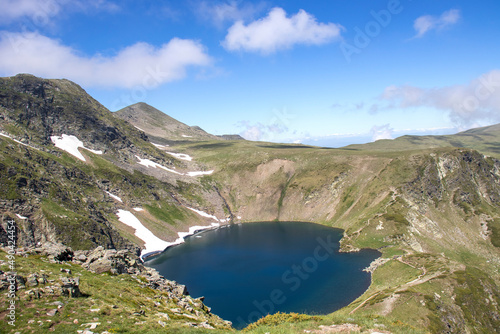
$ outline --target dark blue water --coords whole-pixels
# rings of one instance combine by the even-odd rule
[[[346,306],[366,291],[370,283],[371,276],[362,270],[381,254],[374,250],[365,250],[355,253],[338,253],[339,243],[343,231],[317,224],[296,222],[260,222],[254,223],[234,225],[209,231],[187,238],[185,243],[169,249],[162,254],[146,262],[146,265],[156,269],[166,278],[185,284],[193,297],[205,296],[205,304],[212,308],[212,312],[227,320],[232,321],[235,328],[242,328],[266,315],[278,312],[295,312],[311,314],[327,314]]]

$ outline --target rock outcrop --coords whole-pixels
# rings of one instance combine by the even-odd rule
[[[35,248],[29,248],[19,249],[16,254],[24,256],[39,255],[42,260],[52,263],[72,266],[77,265],[97,275],[108,273],[115,276],[128,275],[135,279],[137,285],[159,291],[157,298],[176,305],[170,308],[170,312],[175,316],[192,320],[184,325],[209,329],[215,328],[209,323],[217,323],[229,328],[232,323],[224,321],[211,313],[210,307],[203,304],[203,297],[194,299],[190,296],[186,286],[167,279],[160,275],[155,269],[144,266],[138,256],[127,250],[106,249],[99,247],[91,251],[74,251],[69,247],[56,243],[48,243]],[[0,271],[0,290],[9,289],[12,285],[13,276],[15,280],[15,290],[22,294],[23,298],[30,300],[51,297],[81,298],[86,294],[80,290],[82,277],[73,275],[72,269],[60,267],[58,279],[54,279],[54,273],[35,271],[31,272],[27,275],[17,275],[13,273]],[[163,314],[164,320],[170,320],[169,314]],[[137,316],[144,315],[145,311],[138,311]],[[57,312],[50,310],[53,314],[49,316],[55,316]]]

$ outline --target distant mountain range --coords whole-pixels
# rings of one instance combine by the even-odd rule
[[[414,333],[496,333],[500,327],[500,163],[500,125],[471,130],[450,136],[410,136],[335,149],[309,146],[249,141],[230,136],[224,139],[178,121],[144,103],[139,103],[115,112],[109,111],[76,84],[67,80],[44,79],[23,74],[0,80],[0,243],[8,246],[10,225],[16,228],[16,245],[27,248],[58,241],[78,251],[97,248],[125,250],[143,256],[181,242],[197,229],[257,221],[308,221],[344,229],[341,251],[355,251],[361,248],[378,249],[382,255],[368,270],[372,272],[372,283],[367,291],[354,302],[331,315],[313,317],[282,315],[264,318],[249,333],[320,331],[319,325],[352,324],[367,332]],[[88,309],[100,308],[99,314],[85,315],[89,321],[96,317],[102,325],[109,322],[126,333],[136,323],[142,323],[144,332],[184,332],[202,323],[189,303],[199,304],[196,310],[204,307],[195,300],[162,299],[142,285],[145,278],[135,279],[117,276],[128,291],[142,291],[119,305],[105,294],[76,301],[63,296],[64,308],[90,314]],[[29,320],[39,321],[57,332],[75,332],[81,328],[80,324],[46,316],[47,311],[35,312],[53,301],[49,295],[32,295],[18,294],[23,306],[22,328],[39,328]],[[50,271],[70,268],[65,264],[48,264],[39,256],[32,256],[19,270],[25,275]],[[118,264],[109,260],[110,274],[81,274],[94,293],[96,286],[108,286],[119,270]],[[224,325],[204,324],[203,328],[216,327],[225,332]],[[10,269],[2,261],[0,277]],[[156,311],[153,301],[161,304],[162,315]],[[140,305],[153,305],[146,310]],[[3,293],[2,302],[9,303]]]

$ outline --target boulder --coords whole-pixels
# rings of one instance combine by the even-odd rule
[[[67,261],[71,261],[73,257],[74,253],[71,248],[60,243],[47,242],[41,247],[35,249],[35,252],[40,253],[47,255],[49,259],[58,262]]]
[[[88,270],[98,274],[105,272],[110,272],[113,274],[124,274],[122,273],[136,274],[142,270],[143,266],[137,262],[136,256],[132,254],[127,250],[122,250],[118,251],[114,249],[104,249],[101,245],[89,253],[86,257],[86,261],[81,265]]]
[[[52,309],[48,311],[47,314],[49,316],[54,316],[58,313],[58,309]]]
[[[38,285],[38,276],[35,272],[35,274],[32,274],[28,275],[26,283],[27,287],[34,287]]]
[[[72,273],[70,269],[60,268],[60,272],[66,273],[70,275],[72,274],[70,273]]]
[[[185,295],[189,295],[188,291],[186,286],[181,284],[177,284],[174,291],[179,295],[183,296]]]
[[[74,254],[73,261],[77,262],[82,263],[87,261],[87,258],[86,251],[76,251]]]
[[[73,278],[62,277],[60,282],[61,294],[67,296],[72,297],[74,298],[79,297],[82,295],[79,289],[79,277]]]

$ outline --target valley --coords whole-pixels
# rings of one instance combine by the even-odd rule
[[[4,246],[0,266],[2,276],[9,272],[8,263],[9,225],[15,225],[16,262],[18,274],[25,280],[31,275],[47,273],[46,284],[38,280],[36,286],[47,289],[49,280],[80,276],[80,290],[86,297],[72,298],[61,293],[32,295],[33,288],[19,282],[15,300],[23,310],[14,329],[5,322],[7,311],[0,313],[2,333],[37,333],[38,328],[57,333],[82,331],[81,318],[87,323],[99,322],[98,333],[133,333],[139,325],[145,333],[207,333],[235,331],[225,322],[208,311],[209,305],[158,286],[155,273],[139,266],[140,256],[183,241],[183,237],[203,228],[261,221],[305,221],[343,229],[342,252],[354,252],[366,248],[378,250],[382,255],[368,269],[372,274],[372,283],[366,292],[349,305],[329,315],[276,314],[264,317],[244,330],[251,333],[325,333],[345,324],[364,333],[495,333],[500,327],[500,156],[497,149],[500,132],[498,125],[447,136],[406,137],[334,149],[302,145],[246,141],[233,136],[215,136],[175,120],[152,107],[142,103],[114,112],[109,111],[73,82],[18,75],[0,79],[0,210],[1,216],[0,241]],[[102,252],[114,249],[128,254],[126,264],[112,256],[104,271],[88,270],[82,266],[97,248]],[[50,251],[36,250],[46,244],[63,244],[87,258],[50,259]],[[151,239],[138,232],[140,225],[127,224],[120,214],[127,212],[160,241],[150,247]],[[62,311],[53,316],[47,315],[49,303],[63,302]],[[6,280],[0,298],[7,303]],[[61,269],[71,269],[72,275],[65,275]],[[82,314],[77,324],[73,314]],[[100,308],[95,317],[90,310]]]

